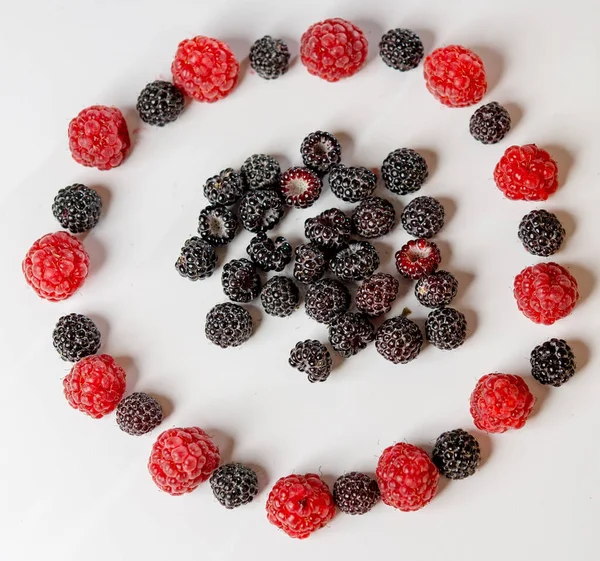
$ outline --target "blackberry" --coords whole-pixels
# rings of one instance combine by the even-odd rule
[[[262,290],[260,295],[262,305],[266,313],[273,316],[284,317],[291,315],[298,307],[300,298],[298,286],[290,279],[284,276],[275,276],[267,281]]]
[[[232,260],[224,265],[221,280],[222,285],[224,292],[229,299],[235,302],[247,303],[256,298],[260,294],[261,288],[261,281],[254,264],[246,258]]]
[[[418,191],[422,186],[428,176],[428,168],[425,159],[418,153],[412,149],[402,148],[394,151],[389,154],[384,161],[381,170],[382,176],[386,187],[392,192],[399,195],[406,195]]]
[[[526,250],[533,255],[547,257],[556,253],[561,247],[564,241],[566,234],[565,229],[556,215],[545,210],[533,210],[523,217],[520,223],[518,231],[518,236]]]
[[[252,334],[253,328],[252,318],[249,312],[240,305],[227,302],[214,306],[209,312],[206,317],[205,332],[207,339],[213,343],[223,348],[234,347],[241,345],[249,339]]]
[[[396,217],[394,207],[388,200],[378,197],[370,197],[360,202],[352,215],[352,224],[354,232],[365,238],[375,238],[383,236],[389,233],[394,227]]]
[[[284,202],[280,195],[275,191],[270,189],[256,189],[248,192],[243,196],[240,204],[239,211],[242,224],[246,230],[255,233],[267,231],[275,227],[281,220],[284,214]]]
[[[379,52],[382,59],[386,65],[394,69],[402,71],[407,71],[417,67],[421,61],[424,55],[424,47],[418,35],[412,31],[407,29],[392,29],[383,35],[379,44]]]
[[[101,344],[101,334],[94,322],[89,318],[80,314],[71,313],[60,318],[55,326],[52,337],[54,346],[57,351],[63,360],[71,362],[77,362],[83,358],[97,353]]]
[[[270,80],[278,78],[288,71],[290,57],[290,53],[287,44],[282,40],[266,35],[253,43],[250,50],[249,59],[251,68],[262,78]]]
[[[175,264],[175,266],[180,275],[194,281],[209,278],[213,273],[217,264],[217,255],[213,246],[197,237],[192,237],[185,242],[181,250],[181,253]]]
[[[467,333],[467,325],[465,316],[457,310],[449,307],[445,307],[436,309],[429,313],[425,323],[425,332],[427,340],[436,347],[443,350],[452,350],[457,348],[465,342]]]
[[[255,471],[248,467],[238,463],[231,463],[222,465],[215,469],[211,475],[209,481],[212,491],[215,497],[221,505],[228,509],[232,509],[250,503],[259,492],[257,475]]]
[[[316,340],[306,340],[297,343],[290,353],[289,362],[290,365],[301,372],[305,372],[308,376],[308,380],[312,383],[319,382],[324,382],[329,377],[332,367],[332,358],[327,348],[320,342]]]
[[[326,278],[317,281],[310,285],[306,294],[305,301],[305,309],[308,316],[316,321],[320,323],[329,324],[337,317],[349,310],[351,301],[351,297],[348,288],[338,280]]]
[[[175,121],[184,109],[184,95],[182,91],[173,84],[166,81],[158,80],[147,84],[141,92],[137,101],[136,108],[142,121],[148,124],[161,127],[168,123]]]
[[[227,168],[219,173],[219,174],[208,179],[204,186],[204,196],[208,199],[210,203],[225,206],[230,206],[237,202],[243,196],[245,189],[244,179],[241,174],[235,171],[231,168]]]
[[[457,429],[451,431],[445,432],[439,436],[435,443],[432,453],[432,460],[442,475],[451,480],[459,480],[473,475],[481,461],[480,447],[476,438],[467,432],[461,429]]]
[[[365,315],[361,313],[348,312],[337,317],[329,327],[329,341],[334,350],[344,358],[348,358],[356,354],[367,347],[367,345],[375,339],[375,331],[373,326]]]
[[[264,233],[258,233],[250,242],[246,249],[248,255],[255,264],[265,272],[274,271],[280,272],[291,262],[292,254],[292,247],[285,237],[279,236],[274,240],[270,238]]]
[[[354,515],[361,515],[366,513],[371,510],[380,499],[380,492],[376,480],[363,473],[357,472],[350,472],[339,477],[335,482],[333,488],[333,497],[336,505],[343,513]]]
[[[237,233],[239,228],[238,220],[235,214],[230,210],[224,207],[216,205],[212,205],[205,208],[200,212],[199,219],[198,232],[202,239],[214,247],[226,245],[232,241]]]
[[[393,303],[397,296],[399,288],[399,281],[392,276],[386,273],[377,273],[363,281],[356,294],[356,306],[358,310],[371,317],[377,317],[390,312]]]
[[[387,360],[395,364],[405,364],[410,362],[418,356],[421,350],[424,341],[422,333],[417,324],[403,315],[386,320],[380,327],[377,332],[375,345],[378,352],[382,356]]]
[[[241,173],[247,186],[251,189],[275,189],[279,187],[281,179],[281,170],[280,165],[276,159],[269,155],[261,154],[256,154],[247,158],[241,168]]]
[[[553,338],[538,346],[532,351],[530,359],[533,377],[542,384],[558,387],[568,381],[576,373],[576,366],[574,354],[571,348],[565,340]]]
[[[417,238],[430,238],[436,235],[444,225],[445,213],[443,205],[437,200],[428,196],[420,196],[412,200],[405,208],[401,216],[402,225],[407,233]]]
[[[163,411],[161,406],[157,400],[144,392],[135,392],[124,399],[120,402],[116,410],[116,417],[117,423],[121,430],[133,436],[139,436],[148,433],[158,426],[162,422],[163,416]]]
[[[313,283],[323,276],[327,267],[327,259],[322,250],[318,248],[315,244],[310,243],[297,246],[295,250],[295,259],[293,275],[300,282],[307,284]]]
[[[456,295],[458,290],[458,281],[452,274],[446,271],[440,270],[423,277],[417,281],[415,288],[415,296],[421,305],[431,308],[438,308],[446,306],[450,304]]]
[[[509,112],[497,102],[492,102],[478,108],[470,119],[470,132],[473,137],[484,144],[495,144],[502,140],[511,129],[511,118]]]
[[[323,175],[329,172],[332,166],[340,163],[341,159],[341,147],[339,141],[330,133],[321,131],[317,131],[308,135],[303,141],[301,147],[301,153],[304,165],[319,174]]]
[[[377,180],[377,176],[369,169],[362,167],[349,167],[340,164],[332,167],[329,174],[329,181],[330,189],[336,197],[346,202],[354,203],[365,199],[371,195],[376,188]]]
[[[336,208],[332,208],[324,211],[317,216],[306,220],[305,223],[305,236],[312,242],[322,248],[329,249],[337,249],[346,245],[350,238],[351,230],[351,221],[342,211]]]
[[[342,281],[362,280],[373,274],[378,267],[380,262],[377,252],[373,245],[365,241],[353,241],[345,248],[338,251],[331,261],[330,266],[331,271]]]
[[[102,201],[100,195],[93,189],[81,184],[73,184],[73,185],[60,189],[53,202],[52,209],[54,217],[58,220],[62,227],[67,229],[72,233],[82,233],[90,230],[96,226],[100,217],[102,206]]]

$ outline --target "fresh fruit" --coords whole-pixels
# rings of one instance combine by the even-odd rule
[[[258,483],[258,476],[254,470],[244,465],[237,463],[230,463],[222,465],[215,469],[211,475],[209,481],[214,495],[218,502],[226,508],[231,509],[250,503],[259,492]]]
[[[305,310],[308,316],[318,322],[326,324],[330,324],[335,318],[348,311],[350,307],[351,299],[350,293],[346,286],[336,279],[327,278],[318,280],[309,286],[305,299]]]
[[[222,285],[225,295],[234,302],[248,303],[258,297],[261,291],[261,280],[257,272],[254,263],[244,258],[231,260],[224,265],[221,280]]]
[[[375,339],[375,329],[366,316],[362,313],[346,312],[335,319],[329,326],[329,341],[332,347],[338,354],[344,358],[348,358],[356,354],[367,347],[367,345]]]
[[[242,197],[239,208],[239,213],[241,222],[245,229],[251,232],[256,233],[267,231],[275,227],[282,219],[285,211],[284,202],[280,195],[277,191],[270,189],[258,189],[249,191]]]
[[[227,302],[227,303],[218,304],[212,308],[206,316],[205,331],[206,337],[213,343],[223,348],[236,347],[242,344],[248,340],[252,334],[253,328],[253,322],[250,313],[240,305]]]
[[[404,316],[400,316],[388,319],[379,327],[376,335],[375,344],[377,350],[381,356],[394,364],[407,364],[416,358],[420,353],[423,343],[423,336],[420,329],[416,323]]]
[[[334,195],[344,201],[353,203],[363,200],[370,196],[376,188],[377,180],[375,173],[368,169],[363,167],[350,167],[340,164],[332,167],[329,174],[329,186]]]
[[[553,338],[536,347],[531,353],[530,360],[532,377],[542,384],[559,387],[571,379],[576,371],[576,365],[574,353],[566,341],[562,339]]]
[[[419,279],[415,287],[415,296],[421,305],[431,308],[439,308],[449,305],[456,296],[458,289],[458,281],[452,274],[446,271],[440,270]]]
[[[200,216],[198,219],[198,232],[203,240],[214,247],[226,245],[234,239],[240,227],[237,217],[230,209],[217,205],[210,205],[200,211]]]
[[[399,283],[397,279],[390,275],[385,273],[376,273],[363,281],[356,294],[356,306],[358,310],[371,317],[378,317],[390,312],[393,303],[397,296],[399,288]]]
[[[380,237],[389,233],[394,228],[396,217],[394,207],[388,200],[380,197],[369,197],[360,202],[352,214],[352,224],[354,232],[362,237],[370,239]]]
[[[251,189],[278,189],[281,181],[281,170],[279,162],[272,156],[264,154],[256,154],[247,158],[241,168],[241,173],[247,186]]]
[[[444,224],[445,216],[445,211],[443,205],[437,200],[428,196],[421,196],[415,198],[407,205],[402,213],[401,218],[402,224],[406,232],[417,238],[432,238],[441,230]]]
[[[293,274],[296,280],[305,284],[310,284],[320,279],[324,274],[327,268],[327,259],[323,251],[314,244],[310,243],[297,246],[294,253],[295,259]]]
[[[73,184],[73,185],[60,189],[53,202],[52,209],[54,217],[58,220],[62,227],[68,229],[72,234],[82,233],[90,230],[96,226],[100,217],[102,206],[102,200],[99,194],[93,189],[81,184]]]
[[[290,279],[284,276],[274,276],[267,281],[262,290],[260,295],[263,308],[267,314],[279,317],[286,317],[292,314],[298,308],[300,299],[298,286]]]
[[[382,165],[381,172],[386,187],[393,193],[400,195],[406,195],[418,191],[427,179],[429,173],[427,164],[424,158],[417,152],[408,148],[401,148],[390,153],[385,159]]]
[[[217,255],[212,245],[195,236],[186,241],[176,262],[175,267],[180,275],[194,281],[209,278],[213,273],[217,264]]]
[[[348,242],[350,238],[352,226],[351,220],[347,217],[345,213],[335,207],[321,212],[318,216],[305,220],[305,236],[312,242],[318,246],[325,249],[338,249],[344,247]]]
[[[318,175],[309,169],[304,167],[292,167],[282,174],[281,181],[281,192],[287,205],[299,208],[307,208],[313,205],[321,195],[322,183]]]
[[[289,364],[296,369],[307,374],[309,382],[313,383],[326,381],[331,372],[332,366],[332,359],[328,349],[323,344],[316,340],[306,340],[297,343],[290,353]]]
[[[432,454],[432,460],[438,469],[440,474],[451,480],[460,480],[473,475],[481,462],[480,446],[476,438],[467,432],[461,429],[457,429],[451,431],[445,432],[439,436],[435,443]]]
[[[396,266],[399,273],[406,278],[414,280],[418,280],[434,272],[437,268],[441,260],[441,254],[436,244],[425,239],[418,239],[407,242],[395,255]]]
[[[392,29],[383,35],[379,44],[379,54],[386,65],[396,70],[403,71],[407,71],[417,67],[421,61],[424,55],[424,48],[421,40],[416,33],[408,29],[396,28],[398,29]]]
[[[273,240],[264,233],[259,233],[252,238],[246,249],[248,255],[255,264],[265,272],[274,271],[280,272],[291,262],[293,250],[286,238],[279,236]]]
[[[327,174],[333,166],[339,164],[341,159],[341,147],[337,138],[328,132],[316,131],[305,137],[301,145],[301,153],[304,165],[313,171],[318,174]]]
[[[282,40],[267,35],[254,42],[250,49],[249,60],[251,68],[262,78],[270,80],[278,78],[288,71],[290,59],[290,53],[287,44]]]
[[[182,112],[184,108],[185,101],[183,93],[179,88],[170,82],[160,80],[156,80],[146,85],[138,97],[136,107],[141,120],[148,124],[161,127],[176,120]]]
[[[136,436],[142,435],[151,431],[161,423],[163,418],[163,411],[161,406],[157,400],[148,394],[141,392],[135,392],[124,399],[119,403],[116,412],[117,423],[121,430],[131,435]]]
[[[556,215],[545,210],[533,210],[523,217],[520,223],[518,231],[518,236],[526,250],[530,253],[534,255],[546,257],[553,255],[560,249],[564,241],[566,234],[565,229]]]
[[[342,281],[362,280],[373,274],[378,267],[380,263],[379,257],[374,246],[368,242],[364,241],[351,241],[347,247],[342,249],[337,252],[330,262],[330,270]]]
[[[204,195],[210,203],[225,206],[229,206],[239,201],[243,195],[245,190],[245,184],[242,175],[229,167],[215,176],[209,178],[203,186]]]
[[[365,514],[373,508],[380,498],[380,492],[376,481],[364,473],[356,472],[350,472],[339,477],[335,482],[333,488],[333,497],[336,505],[343,513],[354,515],[361,515]]]
[[[96,354],[101,346],[101,334],[94,322],[89,318],[80,314],[71,313],[60,318],[55,327],[52,335],[53,345],[63,360],[71,362],[76,362],[87,356]]]
[[[430,312],[425,323],[425,335],[429,343],[442,350],[452,350],[458,348],[465,342],[467,334],[467,323],[464,314],[453,308],[443,307],[434,310]]]
[[[501,141],[507,135],[511,128],[511,118],[509,112],[497,102],[492,102],[482,106],[475,111],[470,120],[470,133],[475,139],[484,144],[495,144]]]

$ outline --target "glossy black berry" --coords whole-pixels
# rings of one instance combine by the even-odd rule
[[[464,314],[453,308],[446,307],[436,309],[429,313],[425,323],[425,332],[427,340],[433,345],[442,350],[452,350],[457,348],[465,342],[467,334],[467,323]]]
[[[318,280],[309,286],[305,299],[305,310],[308,316],[318,322],[326,324],[330,324],[336,318],[350,309],[351,297],[348,288],[338,280],[326,278]]]
[[[215,247],[226,245],[232,241],[237,233],[239,228],[239,223],[235,214],[230,210],[225,207],[217,205],[212,205],[205,208],[200,212],[198,229],[201,239]]]
[[[420,154],[413,150],[408,148],[401,148],[390,153],[384,161],[381,170],[382,176],[386,187],[392,192],[399,195],[406,195],[418,191],[422,186],[428,176],[428,169],[426,161]]]
[[[274,79],[278,78],[287,72],[289,66],[290,54],[287,44],[283,41],[267,35],[255,41],[251,47],[249,57],[250,65],[255,72],[262,78],[267,79]]]
[[[140,392],[136,392],[123,399],[119,404],[116,411],[116,418],[118,426],[126,433],[135,436],[143,435],[151,431],[161,423],[163,418],[163,411],[161,406],[157,400],[146,393]]]
[[[511,126],[511,117],[507,110],[497,102],[491,102],[477,109],[470,119],[470,132],[473,137],[484,144],[494,144],[502,140],[510,130]]]
[[[458,281],[452,274],[446,271],[440,270],[423,277],[418,280],[415,287],[415,296],[421,305],[431,308],[439,308],[449,305],[456,296],[458,289]]]
[[[375,189],[377,184],[377,176],[369,169],[362,167],[348,167],[341,164],[332,167],[329,174],[329,182],[330,188],[334,195],[344,201],[354,203],[365,199],[371,195]]]
[[[397,28],[399,29],[393,29],[384,34],[379,44],[379,52],[381,57],[385,64],[394,69],[402,71],[407,71],[417,67],[421,61],[424,55],[424,47],[418,35],[411,30]]]
[[[298,308],[300,299],[298,286],[290,279],[284,276],[275,276],[268,280],[261,291],[261,301],[263,308],[267,314],[279,317],[285,317],[290,315]]]
[[[323,276],[327,268],[327,259],[325,253],[314,244],[310,243],[297,246],[294,253],[295,257],[294,268],[293,274],[297,281],[308,284],[315,282]]]
[[[566,234],[564,227],[556,215],[545,210],[533,210],[523,217],[520,223],[518,231],[518,236],[526,250],[533,255],[547,257],[554,254],[560,249],[564,242]]]
[[[209,481],[212,491],[215,497],[221,505],[228,509],[232,509],[250,503],[259,492],[257,475],[255,471],[248,467],[238,463],[232,463],[219,466],[211,475]]]
[[[71,362],[76,362],[87,356],[92,355],[97,353],[101,344],[101,334],[94,322],[89,318],[83,315],[73,313],[61,317],[58,321],[54,329],[52,337],[54,346],[57,351],[63,360]]]
[[[394,364],[405,364],[415,359],[420,353],[424,341],[422,333],[420,329],[416,323],[404,316],[398,316],[387,320],[380,326],[377,332],[375,344],[376,348],[380,355]]]
[[[239,208],[240,217],[242,224],[246,230],[255,233],[267,231],[273,228],[280,222],[283,217],[285,210],[284,202],[279,193],[271,189],[255,189],[247,192],[242,198]]]
[[[443,205],[437,200],[431,197],[425,196],[420,196],[412,200],[405,208],[401,217],[402,224],[406,232],[417,238],[430,238],[436,235],[442,228],[444,224],[445,214]]]
[[[100,195],[93,189],[81,184],[73,184],[73,185],[60,189],[53,202],[52,209],[54,217],[58,220],[62,227],[67,229],[72,233],[82,233],[90,230],[96,226],[99,220],[102,208],[102,201]]]
[[[289,364],[296,369],[307,374],[310,383],[323,382],[329,377],[332,367],[332,359],[328,350],[323,344],[316,340],[306,340],[297,343],[290,353]]]
[[[246,249],[248,255],[253,262],[261,269],[266,272],[273,271],[281,272],[291,261],[293,252],[292,247],[285,237],[280,236],[274,239],[269,238],[265,233],[258,233],[250,242]]]
[[[221,280],[224,292],[229,299],[235,302],[247,303],[259,296],[261,289],[261,281],[254,264],[247,259],[243,258],[230,261],[224,265]]]
[[[458,429],[446,432],[439,436],[435,443],[432,453],[432,460],[438,469],[441,475],[453,480],[459,480],[473,475],[481,462],[480,446],[476,438],[467,432],[461,429]]]
[[[147,84],[141,92],[137,101],[136,108],[142,121],[148,124],[161,127],[176,120],[184,109],[184,96],[181,90],[171,83],[166,81],[157,80]]]
[[[378,317],[387,313],[391,310],[392,305],[397,296],[399,288],[399,281],[394,277],[386,273],[377,273],[363,281],[356,294],[356,306],[359,311],[364,313],[370,317]]]
[[[324,211],[317,216],[306,220],[305,223],[305,234],[308,239],[320,247],[326,249],[337,249],[346,245],[350,238],[352,225],[350,220],[345,213],[335,207]]]
[[[369,197],[360,202],[352,214],[352,221],[353,231],[362,237],[370,239],[380,237],[389,233],[394,228],[396,217],[394,207],[388,200],[378,197]]]
[[[373,508],[380,498],[380,492],[376,480],[363,473],[357,472],[350,472],[339,477],[335,482],[333,488],[333,497],[336,505],[343,513],[354,515],[360,515],[365,514]]]
[[[234,347],[241,345],[249,339],[252,334],[253,328],[252,318],[249,312],[240,305],[227,302],[214,306],[209,312],[206,317],[205,332],[207,339],[213,343],[223,348]]]
[[[198,237],[192,237],[186,241],[176,262],[175,266],[180,275],[194,281],[209,278],[213,273],[217,264],[217,255],[213,246]]]
[[[256,154],[247,158],[241,168],[241,172],[247,186],[251,189],[277,189],[281,181],[281,170],[279,162],[270,155],[262,154]]]
[[[301,147],[301,154],[305,166],[319,174],[325,174],[335,165],[340,163],[341,157],[341,147],[339,141],[330,133],[321,131],[317,131],[308,135],[303,141]]]
[[[367,316],[361,313],[348,312],[336,318],[329,327],[329,340],[333,349],[344,358],[348,358],[356,354],[367,347],[367,345],[375,339],[375,330]]]
[[[226,206],[232,205],[238,201],[244,193],[245,189],[245,184],[242,175],[230,168],[227,168],[219,173],[219,174],[208,179],[204,186],[204,195],[212,204],[216,204]]]
[[[572,378],[576,371],[575,357],[571,348],[565,340],[553,338],[538,346],[531,353],[530,360],[532,371],[532,375],[536,380],[542,384],[558,387]]]
[[[330,270],[341,280],[347,282],[349,281],[362,280],[373,274],[378,267],[380,262],[377,252],[373,245],[365,241],[352,241],[347,247],[342,249],[337,252],[330,262]]]

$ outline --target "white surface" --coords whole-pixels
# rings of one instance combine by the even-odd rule
[[[4,382],[0,398],[3,432],[0,442],[0,558],[7,561],[174,559],[247,560],[368,559],[386,555],[414,561],[531,559],[589,561],[596,559],[600,493],[598,431],[598,291],[592,289],[600,272],[598,219],[599,87],[597,4],[592,1],[380,1],[257,2],[41,1],[2,5],[0,17],[3,71],[2,202],[0,221],[3,305],[0,341]],[[299,163],[298,145],[305,134],[319,128],[343,134],[345,163],[378,166],[389,151],[405,145],[425,151],[433,172],[421,193],[442,197],[451,217],[439,238],[445,267],[459,275],[462,288],[456,306],[468,315],[472,332],[464,347],[447,355],[429,346],[412,365],[395,367],[384,362],[372,347],[338,367],[326,384],[312,385],[286,365],[288,351],[299,338],[326,338],[325,329],[298,312],[288,320],[265,317],[248,345],[227,352],[206,344],[203,317],[213,304],[223,300],[218,275],[203,283],[186,282],[172,268],[184,239],[194,234],[205,178],[257,151],[279,154],[283,163]],[[263,503],[274,480],[292,472],[320,471],[328,481],[350,469],[373,471],[382,448],[402,439],[428,447],[443,430],[471,426],[467,399],[477,379],[486,372],[503,371],[527,375],[529,350],[554,335],[573,342],[582,371],[564,388],[547,390],[531,382],[539,406],[524,430],[494,437],[480,436],[487,461],[474,478],[446,485],[426,510],[406,515],[379,504],[367,517],[337,516],[329,526],[303,542],[292,540],[266,522]],[[130,157],[122,167],[106,173],[80,167],[69,156],[66,139],[67,122],[83,107],[98,103],[120,106],[138,128],[132,111],[138,93],[147,81],[167,76],[178,40],[201,33],[227,40],[242,60],[252,40],[268,32],[288,39],[293,53],[306,26],[329,16],[344,16],[364,26],[371,43],[370,64],[354,78],[332,86],[308,75],[298,63],[279,81],[266,82],[246,72],[236,93],[218,104],[189,106],[178,122],[163,129],[140,128]],[[134,439],[117,430],[113,416],[95,422],[67,407],[60,380],[69,370],[51,347],[51,331],[59,315],[74,311],[92,315],[103,332],[103,351],[118,357],[128,372],[128,389],[155,392],[173,405],[162,427],[199,425],[214,435],[224,458],[258,465],[268,486],[251,505],[230,513],[215,503],[207,484],[188,496],[172,498],[155,489],[145,467],[150,448],[157,433]],[[476,49],[487,64],[492,86],[485,100],[507,103],[517,123],[509,137],[495,148],[479,145],[467,134],[471,110],[446,110],[426,92],[420,69],[403,75],[386,68],[375,54],[380,33],[398,25],[418,30],[429,52],[432,47],[457,42]],[[106,210],[98,227],[84,241],[92,257],[92,274],[78,295],[60,305],[43,302],[23,283],[19,261],[35,238],[58,228],[49,209],[56,190],[75,181],[102,187]],[[572,268],[584,295],[572,316],[551,327],[535,326],[517,312],[510,292],[513,275],[538,259],[526,255],[515,235],[522,214],[538,206],[558,211],[568,230],[568,242],[555,260]],[[544,206],[505,201],[492,182],[492,168],[506,146],[530,142],[546,147],[561,164],[561,189]],[[278,231],[297,241],[304,218],[337,203],[329,193],[312,210],[291,212]],[[400,229],[378,243],[385,271],[393,271],[390,255],[407,237]],[[420,321],[425,315],[404,283],[395,311],[409,306]],[[246,232],[227,249],[227,258],[242,257],[250,236]]]

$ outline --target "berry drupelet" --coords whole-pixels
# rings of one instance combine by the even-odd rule
[[[309,382],[313,383],[326,381],[331,372],[332,366],[332,359],[328,349],[320,342],[316,340],[307,340],[297,343],[290,353],[289,364],[296,369],[307,374]]]
[[[339,279],[346,282],[356,280],[362,280],[373,274],[378,267],[380,262],[377,252],[374,246],[368,242],[364,241],[353,241],[345,248],[339,250],[330,262],[330,269]]]
[[[371,195],[376,188],[377,180],[375,173],[368,169],[363,167],[350,167],[340,164],[332,167],[329,174],[329,181],[330,189],[336,197],[346,202],[354,203],[365,199]]]
[[[386,273],[377,273],[363,281],[356,294],[356,306],[359,311],[371,317],[378,317],[387,313],[391,310],[392,304],[397,296],[399,288],[399,283],[397,279]]]
[[[399,195],[406,195],[418,191],[422,186],[429,174],[427,164],[424,158],[417,152],[408,148],[402,148],[394,151],[389,154],[384,161],[381,170],[382,176],[386,187],[392,192]]]
[[[492,102],[484,105],[475,111],[470,120],[470,133],[475,139],[484,144],[495,144],[499,142],[507,135],[511,128],[511,118],[509,112],[497,102]]]
[[[561,247],[564,242],[566,234],[564,227],[556,215],[547,211],[543,210],[533,210],[523,217],[520,223],[518,231],[518,236],[526,250],[530,253],[538,256],[547,257],[556,253]]]
[[[301,153],[304,165],[318,174],[322,175],[328,173],[333,166],[339,164],[341,160],[341,146],[337,138],[328,132],[317,131],[308,135],[303,141],[301,145]]]
[[[461,429],[457,429],[451,431],[445,432],[439,436],[435,443],[432,453],[432,461],[438,469],[440,474],[451,480],[461,480],[473,475],[481,462],[481,455],[479,443],[476,438],[467,432]]]
[[[536,347],[532,352],[530,358],[532,377],[542,384],[559,387],[571,379],[576,371],[576,365],[574,353],[571,348],[565,340],[553,338]]]
[[[185,102],[183,92],[176,86],[170,82],[160,80],[156,80],[146,85],[139,95],[136,106],[140,119],[147,124],[161,127],[176,120],[183,111]]]
[[[282,219],[285,211],[284,202],[279,193],[271,189],[257,189],[249,191],[242,197],[239,208],[239,213],[242,224],[245,229],[251,232],[256,233],[267,231],[275,227]]]
[[[436,235],[443,227],[445,218],[445,213],[443,205],[437,200],[431,197],[425,196],[421,196],[414,199],[407,205],[402,213],[401,218],[402,224],[406,232],[415,237],[420,238],[430,238]]]
[[[76,362],[87,356],[96,354],[101,346],[101,334],[94,322],[89,318],[80,314],[71,313],[60,318],[55,326],[52,337],[54,347],[64,361]]]
[[[398,28],[389,31],[383,35],[379,44],[379,54],[386,65],[394,69],[401,71],[407,71],[417,67],[421,61],[424,55],[424,47],[421,40],[417,34],[411,30]]]
[[[281,40],[267,35],[254,42],[250,49],[249,60],[251,68],[262,78],[270,80],[278,78],[288,71],[290,59],[290,53],[287,44]]]
[[[363,515],[370,511],[380,499],[380,492],[376,481],[367,475],[359,472],[350,472],[339,477],[335,482],[333,488],[333,497],[336,505],[343,513],[354,515]]]
[[[337,317],[329,327],[329,340],[332,347],[338,354],[344,358],[348,358],[356,354],[367,347],[367,345],[375,339],[375,331],[373,326],[365,315],[361,313],[348,312]]]
[[[232,260],[224,265],[221,280],[222,286],[225,294],[234,302],[246,303],[257,298],[261,290],[261,281],[254,264],[246,258]]]
[[[266,272],[273,271],[281,272],[291,261],[293,251],[291,245],[285,237],[280,236],[274,239],[269,238],[265,233],[258,233],[250,242],[246,249],[248,255],[253,262],[261,269]]]
[[[81,184],[73,184],[73,185],[60,189],[53,202],[52,209],[54,217],[58,220],[62,227],[68,229],[72,234],[82,233],[90,230],[96,226],[100,217],[102,206],[102,200],[99,194],[93,189]]]
[[[213,247],[224,246],[230,243],[236,235],[239,229],[239,223],[235,214],[230,210],[224,207],[217,205],[212,205],[203,209],[200,213],[199,217],[198,232],[202,240],[208,243]]]
[[[258,477],[255,471],[247,466],[237,463],[232,463],[219,466],[211,475],[209,481],[213,494],[220,504],[229,510],[250,503],[259,492],[258,483]]]
[[[136,436],[142,435],[151,431],[161,423],[163,418],[163,411],[161,406],[157,400],[146,393],[140,392],[136,392],[123,399],[119,404],[116,411],[116,417],[117,423],[121,430],[131,435]]]
[[[338,249],[346,245],[350,238],[352,226],[351,220],[347,217],[345,213],[335,207],[322,212],[317,216],[306,220],[304,225],[306,237],[318,246],[325,249]]]
[[[314,244],[310,243],[297,246],[294,253],[295,259],[293,274],[296,280],[305,284],[310,284],[320,279],[324,274],[327,268],[327,258],[324,252]]]
[[[252,334],[253,328],[252,318],[249,312],[240,305],[227,302],[214,306],[209,312],[206,317],[205,330],[206,337],[213,343],[223,348],[236,347],[242,344],[248,340]]]
[[[309,317],[320,323],[329,324],[339,316],[343,314],[349,310],[351,301],[350,293],[347,287],[338,280],[326,278],[318,280],[309,286],[305,299],[305,311]]]
[[[298,286],[290,279],[284,276],[274,276],[266,282],[260,294],[262,306],[266,313],[273,316],[286,317],[290,315],[298,308],[300,299]]]
[[[404,316],[399,316],[386,320],[379,328],[376,335],[375,345],[377,350],[382,357],[394,364],[407,364],[416,358],[420,353],[423,343],[423,336],[420,329],[416,323]]]
[[[378,197],[370,197],[360,202],[352,214],[352,226],[355,233],[365,238],[377,238],[387,234],[394,228],[396,217],[394,207],[388,200]]]
[[[279,188],[281,180],[281,170],[279,162],[272,156],[264,154],[255,154],[246,159],[241,168],[241,173],[245,182],[249,189],[275,189]]]
[[[219,174],[208,179],[204,185],[204,196],[208,199],[210,203],[225,206],[229,206],[235,204],[243,196],[245,189],[245,184],[242,175],[230,168],[227,168],[219,173]]]
[[[217,255],[213,246],[199,238],[194,236],[186,241],[176,262],[175,267],[180,275],[194,281],[209,278],[213,273],[217,264]]]
[[[399,273],[406,278],[413,280],[417,280],[434,272],[437,268],[441,260],[441,254],[436,244],[425,239],[412,240],[405,244],[395,255],[396,266]]]
[[[467,334],[467,323],[464,314],[453,308],[443,307],[434,310],[428,314],[425,324],[425,332],[427,340],[436,347],[443,350],[452,350],[457,348],[465,342]]]
[[[307,167],[292,167],[282,174],[280,188],[281,192],[287,205],[302,209],[312,206],[321,195],[322,187],[322,182],[319,176]]]
[[[440,270],[419,279],[415,287],[415,295],[420,304],[429,308],[439,308],[449,305],[456,296],[458,289],[458,280],[449,272]]]

